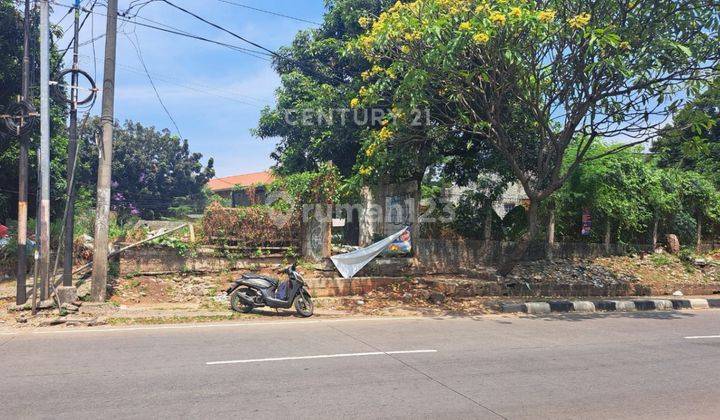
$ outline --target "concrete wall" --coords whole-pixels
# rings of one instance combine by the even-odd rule
[[[146,274],[166,274],[186,272],[218,272],[226,270],[244,270],[254,269],[260,265],[280,264],[284,262],[284,257],[279,255],[272,256],[254,257],[250,255],[245,256],[239,253],[234,256],[232,254],[224,255],[221,250],[208,248],[199,250],[189,255],[182,255],[175,249],[168,247],[141,247],[125,251],[120,256],[120,276],[128,276]]]
[[[414,180],[399,184],[383,184],[372,187],[365,187],[362,191],[363,208],[360,214],[360,246],[368,246],[381,237],[385,237],[395,233],[407,225],[417,225],[420,196],[418,185]],[[412,240],[416,237],[416,230],[412,231]]]
[[[483,241],[465,240],[451,240],[417,239],[413,244],[420,269],[428,273],[458,273],[484,266],[496,264],[512,252],[515,244],[511,242],[501,242],[493,241],[486,245]],[[608,255],[603,244],[583,243],[556,243],[553,248],[553,258],[591,258],[612,255],[625,255],[634,249],[652,252],[652,245],[628,245],[612,244]],[[544,242],[533,242],[529,248],[526,260],[540,260],[546,258],[548,245]]]
[[[303,221],[301,232],[302,236],[301,241],[301,247],[302,255],[307,261],[314,262],[320,261],[331,256],[331,248],[332,220],[328,218],[324,221],[322,217],[316,217],[312,216]]]
[[[491,242],[487,247],[483,241],[459,240],[439,240],[417,239],[412,243],[416,253],[414,258],[376,258],[358,273],[357,277],[401,277],[411,275],[436,274],[459,274],[496,264],[512,251],[514,243]],[[120,275],[175,273],[187,271],[204,272],[217,272],[225,270],[239,270],[254,269],[259,265],[283,264],[288,261],[280,254],[257,257],[252,253],[243,254],[236,251],[224,252],[220,249],[204,248],[187,255],[180,255],[176,249],[165,247],[142,247],[129,250],[120,255]],[[607,255],[602,244],[560,243],[554,246],[554,258],[593,258]],[[336,271],[324,254],[330,255],[326,244],[329,239],[321,231],[317,240],[307,239],[308,252],[315,252],[316,261],[325,261],[323,272],[316,275],[327,277],[338,276]],[[527,260],[540,260],[546,257],[546,243],[532,243],[527,256]],[[631,247],[612,245],[610,255],[623,255],[630,251]],[[651,246],[645,246],[645,251],[650,251]]]

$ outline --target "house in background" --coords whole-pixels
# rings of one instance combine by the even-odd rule
[[[209,181],[208,186],[213,192],[230,201],[233,207],[244,207],[265,202],[266,193],[268,184],[272,183],[275,179],[271,172],[267,171],[253,173],[243,174],[220,178],[216,178]]]
[[[527,208],[529,205],[529,199],[522,186],[518,181],[510,184],[500,198],[493,203],[493,208],[498,216],[502,219],[517,206],[523,206]],[[475,186],[462,187],[454,185],[444,190],[445,197],[452,203],[456,205],[459,203],[460,199],[465,192],[474,191]]]

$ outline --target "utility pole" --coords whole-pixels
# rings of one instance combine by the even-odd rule
[[[77,108],[79,78],[77,72],[72,72],[70,95],[70,109],[68,139],[67,182],[67,193],[68,197],[67,212],[65,216],[64,256],[63,263],[63,286],[68,287],[72,287],[72,274],[74,249],[74,207],[75,203],[74,172],[76,165],[77,139],[78,135],[77,118],[78,113]],[[74,7],[74,33],[72,70],[78,70],[80,4],[80,0],[75,0]]]
[[[102,143],[100,147],[97,188],[97,201],[95,225],[95,233],[91,295],[93,301],[100,302],[105,300],[108,270],[108,230],[110,206],[112,168],[112,149],[114,114],[115,65],[116,55],[117,23],[117,0],[107,0],[107,16],[103,89],[101,122],[102,126]]]
[[[49,5],[48,0],[39,0],[40,22],[40,109],[40,129],[41,133],[40,146],[40,169],[41,173],[40,184],[41,194],[39,198],[40,213],[39,217],[40,235],[40,259],[41,299],[45,299],[49,296],[50,268],[50,209],[49,205],[50,199],[49,191],[50,185],[50,134],[49,95],[50,67],[49,44]]]
[[[18,212],[18,223],[17,276],[16,305],[23,305],[27,300],[26,278],[27,270],[27,230],[28,208],[28,140],[27,136],[20,136],[19,167]],[[30,0],[25,0],[24,17],[24,37],[22,71],[22,90],[21,95],[23,100],[29,101],[30,59]]]

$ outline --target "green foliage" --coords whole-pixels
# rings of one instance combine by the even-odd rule
[[[455,208],[455,217],[451,224],[452,229],[460,235],[466,238],[480,240],[484,240],[485,225],[488,211],[492,212],[492,233],[491,238],[495,240],[504,239],[503,222],[490,206],[490,203],[481,195],[472,193],[463,195]]]
[[[716,185],[720,185],[720,86],[716,83],[688,104],[674,116],[672,125],[662,130],[661,136],[653,145],[653,151],[659,155],[659,165],[663,167],[671,167],[699,172],[709,177]]]
[[[473,161],[496,160],[483,151],[492,150],[530,197],[528,234],[523,239],[532,238],[537,232],[536,209],[567,182],[583,164],[590,167],[573,181],[587,189],[570,188],[579,195],[569,197],[574,203],[592,205],[598,213],[629,231],[641,231],[647,224],[649,206],[638,206],[629,196],[644,194],[642,162],[608,161],[613,171],[594,165],[590,160],[617,153],[622,147],[607,147],[599,154],[593,154],[595,142],[620,136],[643,139],[652,136],[685,99],[694,95],[718,76],[719,61],[717,8],[702,0],[675,1],[558,0],[489,2],[482,0],[419,0],[412,2],[399,2],[380,15],[366,15],[362,21],[370,29],[349,46],[362,53],[376,68],[357,93],[358,106],[379,106],[389,100],[395,119],[379,132],[405,133],[412,109],[430,109],[432,129],[446,133],[431,139],[444,144],[431,146],[437,150],[455,142],[474,152],[466,154],[453,147],[449,156],[459,159],[463,170],[491,167],[485,163],[472,166]],[[653,209],[667,208],[663,197],[653,197]],[[400,148],[404,143],[391,136],[387,149]],[[619,172],[628,173],[630,179],[620,179]]]
[[[331,163],[323,163],[318,166],[318,170],[313,172],[303,172],[280,177],[267,188],[270,193],[277,195],[277,200],[271,204],[275,208],[284,211],[295,211],[303,204],[330,204],[339,202],[349,194],[347,189],[343,190],[341,176],[337,167]]]
[[[166,235],[150,241],[150,244],[165,247],[171,248],[177,251],[180,256],[193,256],[196,249],[194,245],[182,238],[183,232],[187,234],[187,229],[181,229],[181,230],[171,235]]]
[[[21,83],[23,47],[23,16],[16,6],[17,2],[9,0],[0,0],[0,114],[11,103],[15,101],[21,90]],[[65,158],[67,154],[67,140],[64,120],[67,114],[67,104],[51,99],[50,107],[51,131],[50,175],[51,181],[51,211],[54,218],[62,211],[66,188],[65,177]],[[4,134],[0,131],[0,223],[17,217],[17,205],[19,142],[16,137]],[[29,166],[30,186],[29,207],[35,208],[35,195],[33,190],[37,183],[37,159],[36,150],[39,145],[39,128],[29,136]],[[38,14],[32,13],[32,39],[38,39],[37,28]],[[51,47],[51,68],[60,57],[54,43]],[[39,77],[39,67],[36,62],[31,68],[31,78],[36,81]],[[35,41],[31,46],[31,54],[36,57],[40,54]],[[58,39],[60,35],[58,28],[52,28],[51,35],[52,39]],[[34,97],[35,108],[39,108],[39,101],[37,97],[37,91],[33,89]]]
[[[650,256],[650,260],[654,265],[659,266],[666,266],[672,264],[673,260],[668,255],[663,253],[664,254],[653,254]]]
[[[170,216],[181,216],[194,212],[202,212],[209,196],[204,186],[214,176],[213,159],[209,159],[205,167],[201,162],[202,154],[190,152],[188,141],[172,136],[168,130],[157,131],[154,127],[145,127],[139,123],[128,121],[122,126],[116,124],[114,130],[113,180],[111,206],[123,218],[137,216],[147,219],[157,219]],[[97,147],[86,147],[81,149],[77,178],[79,189],[93,192],[97,176]],[[100,128],[99,118],[92,118],[81,133],[82,144],[93,145]]]
[[[293,119],[300,120],[303,110],[313,110],[323,112],[334,109],[347,109],[362,81],[360,75],[371,67],[360,54],[348,53],[345,43],[365,31],[357,22],[358,18],[366,14],[378,14],[391,4],[391,0],[331,0],[326,3],[327,9],[323,25],[319,28],[299,32],[290,46],[281,49],[280,54],[288,58],[277,60],[275,67],[281,78],[282,84],[277,93],[277,104],[272,108],[264,108],[255,134],[262,138],[281,138],[273,157],[278,163],[276,170],[282,175],[316,171],[323,162],[332,161],[344,176],[351,176],[366,128],[351,124],[342,124],[338,115],[331,124],[290,124],[286,118],[288,112],[301,112]]]
[[[589,208],[597,223],[609,221],[612,225],[631,232],[643,231],[651,217],[647,194],[647,186],[651,172],[640,149],[627,149],[600,159],[587,162],[575,171],[564,188],[559,192],[557,198],[560,202],[561,212],[566,209],[576,214],[584,208]],[[588,155],[600,155],[606,152],[609,147],[598,143],[589,151]],[[571,150],[568,155],[573,155],[575,151]]]

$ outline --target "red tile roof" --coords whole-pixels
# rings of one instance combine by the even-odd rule
[[[262,185],[271,183],[275,179],[271,172],[267,171],[237,175],[221,178],[216,178],[209,181],[208,186],[213,192],[230,190],[237,185],[244,187],[255,185]]]

